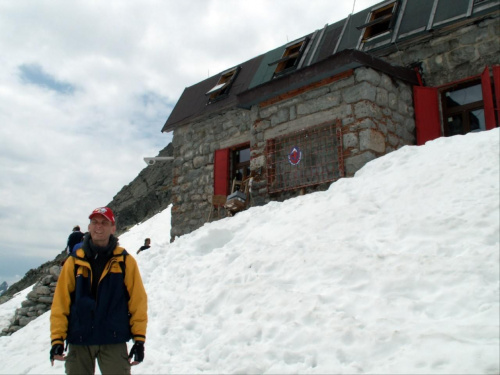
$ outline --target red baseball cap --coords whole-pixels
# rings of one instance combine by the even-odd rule
[[[98,214],[103,216],[107,219],[114,225],[115,225],[115,218],[113,213],[111,209],[107,207],[101,207],[94,209],[92,213],[90,214],[89,219],[91,219],[96,215]]]

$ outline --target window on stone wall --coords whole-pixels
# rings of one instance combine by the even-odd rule
[[[216,85],[212,89],[208,91],[205,95],[209,96],[209,103],[219,100],[227,96],[232,85],[241,67],[236,67],[228,70],[222,73]]]
[[[273,78],[283,75],[287,73],[296,69],[305,49],[307,42],[308,38],[303,38],[299,40],[291,43],[286,48],[281,58],[273,62],[268,64],[270,66],[277,65],[274,73]]]
[[[363,38],[363,42],[374,37],[390,31],[394,23],[396,17],[395,15],[397,7],[397,2],[395,1],[374,10],[370,13],[368,22],[365,24],[357,27],[358,31],[364,29]]]
[[[474,81],[458,84],[441,92],[441,96],[444,124],[444,130],[445,136],[450,136],[477,131],[486,130],[484,107],[482,93],[482,87],[480,79]]]
[[[232,180],[243,181],[249,177],[250,173],[250,149],[249,144],[245,144],[234,149],[231,153],[232,161],[231,170],[231,174]]]
[[[437,87],[414,86],[415,117],[417,137],[417,144],[421,145],[428,141],[435,139],[443,135],[448,136],[483,130],[490,130],[499,126],[500,112],[494,108],[500,108],[500,66],[493,66],[493,81],[491,76],[490,67],[486,66],[480,75],[469,77],[460,81],[450,83]]]
[[[342,145],[342,137],[340,127],[341,123],[339,121],[310,128],[304,130],[268,140],[266,146],[267,172],[267,185],[269,193],[273,193],[316,185],[337,180],[339,178],[344,176]]]
[[[216,150],[214,156],[214,195],[222,195],[226,196],[233,192],[233,185],[237,191],[241,185],[239,184],[250,176],[250,143],[246,143],[223,149],[222,149]]]

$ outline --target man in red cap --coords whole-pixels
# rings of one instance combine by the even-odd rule
[[[50,359],[53,366],[55,360],[65,361],[66,374],[94,374],[96,358],[102,374],[130,374],[131,365],[139,364],[144,358],[144,346],[147,323],[147,297],[135,259],[127,254],[126,250],[118,245],[118,240],[114,235],[116,228],[115,216],[109,207],[101,207],[95,209],[89,216],[90,221],[87,234],[84,239],[82,247],[72,254],[64,264],[57,285],[52,304],[50,321],[51,325],[51,344]],[[132,338],[134,343],[129,355],[126,342]],[[64,340],[69,346],[68,354],[64,356]]]

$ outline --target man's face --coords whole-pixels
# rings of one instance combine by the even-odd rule
[[[110,235],[115,233],[117,227],[114,225],[105,217],[102,215],[98,214],[93,216],[89,223],[88,230],[91,236],[93,242],[98,246],[105,246],[108,244]]]

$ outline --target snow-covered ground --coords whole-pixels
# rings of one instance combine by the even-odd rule
[[[499,345],[499,238],[500,216],[499,159],[500,129],[491,131],[439,139],[420,147],[406,147],[369,163],[352,178],[333,183],[329,190],[255,208],[204,226],[198,230],[169,243],[170,209],[164,211],[121,236],[120,241],[138,260],[149,297],[149,320],[145,361],[131,370],[133,374],[257,373],[378,374],[496,374],[500,372]],[[49,312],[9,337],[0,337],[0,349],[3,359],[0,374],[29,374],[64,373],[63,363],[50,367]],[[135,255],[146,236],[152,238],[152,249]],[[0,316],[4,317],[4,310],[17,307],[10,303],[0,306]]]
[[[11,299],[0,306],[0,330],[10,325],[10,320],[13,318],[13,314],[17,308],[21,307],[21,303],[26,299],[28,293],[33,289],[33,285],[15,294]]]

